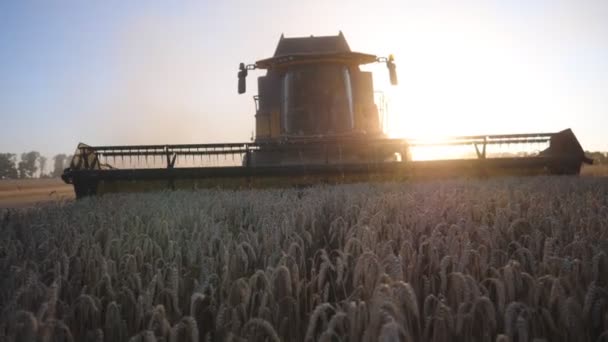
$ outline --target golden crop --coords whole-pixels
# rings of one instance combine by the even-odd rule
[[[171,192],[107,196],[0,213],[0,340],[17,341],[368,341],[593,341],[608,339],[608,183],[600,178],[535,177],[408,183],[362,184],[279,190]]]

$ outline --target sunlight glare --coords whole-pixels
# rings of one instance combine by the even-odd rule
[[[449,30],[449,23],[443,28],[431,27],[408,38],[408,46],[396,46],[391,42],[395,52],[400,84],[393,87],[386,85],[386,76],[382,75],[374,82],[385,92],[388,110],[385,132],[389,137],[398,138],[433,140],[451,136],[520,133],[530,131],[534,132],[546,125],[545,121],[540,123],[537,115],[525,115],[548,110],[541,106],[552,102],[550,92],[539,85],[539,79],[549,77],[542,74],[543,69],[522,58],[521,47],[516,44],[506,47],[497,43],[497,37],[506,35],[498,30],[480,30],[475,23],[460,25],[465,31],[454,32]],[[476,154],[472,146],[448,147],[435,146],[413,149],[412,159],[453,159]]]

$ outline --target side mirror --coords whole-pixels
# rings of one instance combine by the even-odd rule
[[[248,72],[246,68],[244,63],[240,63],[239,67],[238,76],[238,94],[242,94],[246,92],[246,79]]]
[[[398,83],[397,75],[396,70],[396,65],[394,62],[394,57],[391,53],[386,61],[387,69],[388,67],[390,80],[391,85],[397,85]]]

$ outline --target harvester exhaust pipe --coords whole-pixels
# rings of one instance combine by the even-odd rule
[[[244,63],[240,63],[239,67],[238,76],[238,94],[242,94],[246,92],[246,78],[248,74],[248,72],[246,68]]]
[[[379,57],[375,60],[379,63],[386,63],[386,65],[389,71],[389,77],[391,85],[398,85],[398,80],[396,70],[396,65],[394,61],[394,57],[391,53],[388,57]]]
[[[386,63],[389,71],[389,76],[391,85],[398,85],[398,82],[396,70],[396,65],[394,62],[394,57],[391,53],[388,58]]]
[[[246,78],[248,75],[248,70],[254,70],[257,68],[256,64],[249,64],[245,65],[244,63],[240,63],[239,66],[239,70],[237,75],[238,77],[238,94],[244,94],[246,91]]]

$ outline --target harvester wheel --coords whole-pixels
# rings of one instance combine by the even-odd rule
[[[78,199],[89,196],[93,196],[96,195],[98,182],[94,181],[82,181],[78,182],[74,182],[74,187],[76,198]]]

